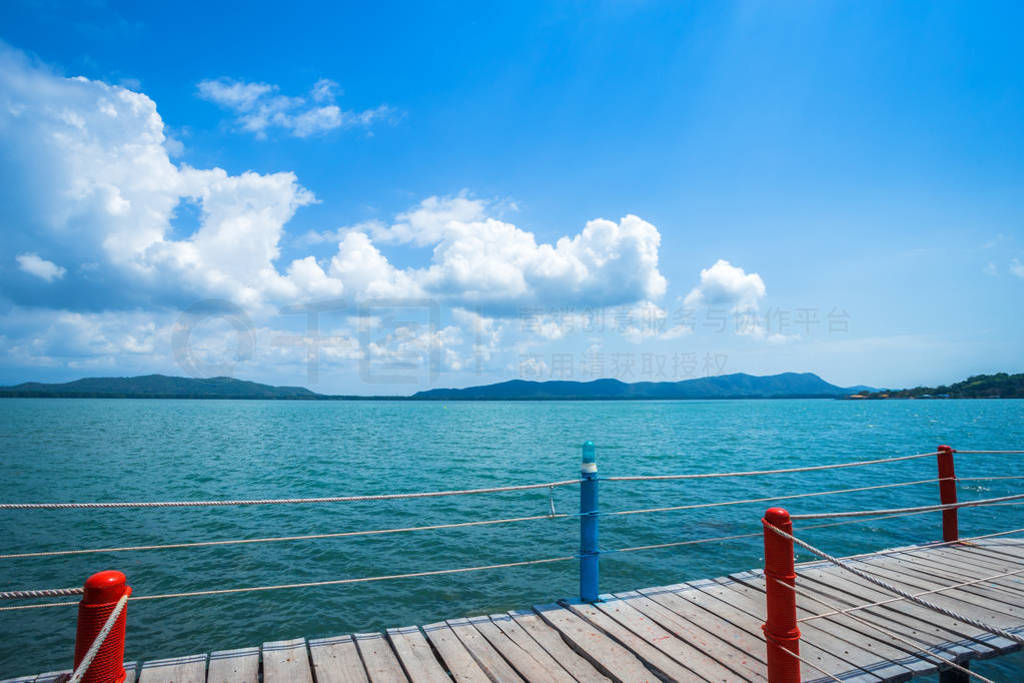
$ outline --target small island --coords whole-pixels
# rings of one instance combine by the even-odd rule
[[[942,385],[935,387],[917,387],[908,389],[892,390],[866,391],[851,395],[846,398],[858,400],[901,399],[947,399],[976,398],[1024,398],[1024,374],[1010,374],[1004,372],[988,375],[982,374],[969,377],[965,380],[949,385]]]

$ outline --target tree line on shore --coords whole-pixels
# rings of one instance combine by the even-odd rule
[[[874,399],[895,398],[1024,398],[1024,374],[1010,374],[1003,372],[992,374],[982,374],[969,377],[965,380],[948,385],[929,387],[921,386],[907,389],[864,392],[858,395],[862,398]]]

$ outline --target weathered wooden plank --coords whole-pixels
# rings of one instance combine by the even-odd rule
[[[1011,560],[1003,561],[998,558],[987,557],[984,549],[968,546],[959,550],[953,547],[947,548],[936,548],[928,552],[914,553],[904,553],[878,558],[859,558],[859,563],[868,566],[882,565],[896,569],[903,566],[911,567],[916,571],[934,579],[943,578],[950,572],[979,572],[983,574],[996,574],[1011,571],[1024,570],[1024,561],[1015,562]],[[931,569],[936,565],[939,569]]]
[[[574,683],[574,679],[570,676],[559,666],[545,668],[528,652],[522,648],[502,631],[487,616],[468,617],[468,621],[487,641],[515,670],[522,678],[528,681],[548,680],[563,683]]]
[[[387,634],[393,648],[412,683],[450,683],[451,679],[434,654],[429,644],[418,627],[414,626],[387,629]]]
[[[1018,569],[1024,565],[1024,560],[996,552],[987,547],[963,546],[958,545],[944,548],[942,553],[934,553],[946,561],[950,561],[970,567],[983,567],[989,569],[997,569],[1004,572]],[[997,570],[992,573],[999,573]]]
[[[729,616],[736,617],[738,612],[730,613],[726,606],[709,610],[667,588],[647,588],[636,592],[671,613],[678,616],[682,624],[690,624],[716,636],[720,639],[731,644],[740,651],[750,655],[763,665],[765,657],[765,644],[763,638],[753,635],[740,625],[729,620]],[[713,599],[693,590],[697,600],[709,604]],[[750,625],[748,616],[742,613],[742,621]]]
[[[190,656],[149,661],[142,664],[138,683],[205,683],[206,677],[207,654],[198,654]]]
[[[858,633],[836,623],[821,623],[813,621],[800,624],[802,643],[812,643],[823,650],[828,651],[852,665],[851,669],[864,671],[884,680],[907,680],[914,673],[906,667],[888,660],[875,651],[882,645],[877,640],[864,638]],[[716,579],[715,582],[725,590],[722,595],[738,608],[746,610],[763,622],[766,606],[763,592],[757,591],[742,583],[728,579]],[[798,616],[808,616],[808,611],[798,609]],[[895,652],[900,658],[905,657],[907,653]]]
[[[261,648],[263,664],[263,683],[284,683],[288,682],[303,683],[313,683],[312,674],[306,642],[304,638],[264,643]]]
[[[679,639],[676,635],[633,607],[627,602],[610,595],[593,606],[642,639],[706,680],[713,681],[738,680],[752,680],[751,676],[731,670],[718,661],[708,652],[695,647],[685,640]]]
[[[979,558],[983,558],[987,561],[1008,563],[1018,565],[1024,562],[1024,549],[1018,544],[1007,545],[976,542],[978,543],[960,544],[948,546],[952,550],[956,550],[971,553]]]
[[[246,648],[215,652],[210,655],[207,676],[207,683],[257,683],[259,676],[259,647]]]
[[[969,555],[958,553],[941,553],[937,551],[928,554],[914,553],[900,554],[901,562],[933,572],[944,572],[949,575],[960,577],[960,581],[976,580],[1016,571],[1020,574],[989,579],[989,583],[1000,587],[1007,595],[1007,599],[1019,603],[1024,590],[1024,563],[1016,564],[989,563],[976,552]]]
[[[637,592],[625,592],[614,596],[660,626],[722,664],[741,678],[757,681],[766,680],[766,665],[752,653],[743,652],[731,643],[720,639],[702,628]],[[762,654],[763,646],[757,644],[758,654]]]
[[[617,681],[635,681],[656,680],[655,674],[645,667],[637,656],[610,638],[601,630],[572,612],[558,605],[538,605],[533,608],[542,619],[561,634],[575,650],[606,675]]]
[[[723,587],[711,580],[702,580],[668,587],[677,590],[679,595],[715,613],[726,614],[730,621],[764,641],[760,626],[763,622],[763,610],[760,616],[755,612],[743,609],[735,605],[734,595],[726,591]],[[866,681],[879,681],[879,677],[859,669],[835,653],[826,650],[812,642],[808,642],[801,649],[801,655],[805,661],[801,666],[802,676],[805,681],[823,678],[822,671],[845,680]]]
[[[969,594],[959,590],[954,590],[947,593],[935,593],[927,597],[928,601],[946,608],[958,611],[999,627],[1015,627],[1021,625],[1021,618],[1004,610],[1005,605],[993,600]],[[919,578],[885,564],[878,564],[860,561],[854,565],[878,578],[904,590],[913,593],[940,588],[953,582],[940,583],[934,579]]]
[[[570,674],[568,669],[556,659],[508,614],[496,614],[489,617],[493,625],[519,647],[531,656],[545,671],[556,672],[557,680],[575,681],[579,680],[602,681],[607,680],[588,663],[577,655],[573,654],[587,669],[587,673],[582,677]]]
[[[969,566],[996,566],[1009,568],[1021,566],[1024,562],[1021,558],[1005,554],[988,546],[979,546],[972,544],[956,544],[936,549],[932,552],[907,553],[913,557],[924,556],[936,556],[944,559],[953,558]]]
[[[353,635],[358,651],[361,656],[368,676],[372,683],[381,683],[389,681],[404,681],[408,680],[402,667],[384,635],[380,633],[362,633]]]
[[[869,667],[872,672],[884,678],[897,680],[908,677],[907,671],[914,676],[934,672],[936,667],[934,658],[928,659],[920,653],[921,648],[907,645],[884,634],[858,618],[840,614],[812,621],[816,627],[869,653],[880,662],[887,662],[893,666],[885,664]],[[800,585],[801,591],[797,598],[797,614],[799,619],[829,612],[833,603],[826,603],[822,597],[815,599],[810,591],[804,591]],[[730,579],[746,586],[756,600],[765,601],[765,580],[762,572],[745,572],[731,575]],[[801,630],[807,630],[801,625]]]
[[[1019,559],[1024,559],[1024,539],[1008,537],[996,537],[998,538],[981,539],[971,542],[975,545],[988,550],[1015,557]]]
[[[309,640],[308,645],[314,679],[319,683],[368,683],[368,677],[354,640],[351,635],[340,636]]]
[[[689,660],[684,666],[677,652],[670,654],[658,646],[657,639],[662,639],[668,643],[678,643],[682,642],[660,627],[648,621],[652,635],[651,642],[637,633],[600,606],[586,603],[573,602],[564,604],[577,615],[603,631],[634,654],[649,668],[667,680],[693,680],[716,681],[721,680],[715,671],[713,676],[705,675],[708,668],[708,658],[701,653],[695,652],[687,646]],[[621,617],[627,608],[621,607],[612,611]]]
[[[502,656],[487,641],[477,629],[472,626],[466,618],[451,619],[446,622],[487,675],[493,681],[518,681],[522,679]]]
[[[935,561],[920,557],[899,556],[889,559],[889,565],[900,572],[905,573],[918,579],[923,579],[937,584],[935,588],[942,588],[996,574],[1005,573],[977,565],[970,567],[960,563]],[[953,589],[943,590],[941,593],[955,597],[961,592],[999,602],[1001,611],[1021,618],[1024,614],[1020,606],[1024,591],[1024,583],[1017,587],[1013,586],[1014,577],[1004,577]],[[1024,577],[1024,564],[1018,568]]]
[[[995,655],[1012,642],[906,601],[896,601],[882,606],[858,610],[860,616],[899,633],[903,636],[924,644],[938,651],[945,651],[957,661],[972,656],[982,658]],[[847,608],[890,599],[889,594],[880,598],[874,586],[862,581],[851,575],[821,570],[800,571],[798,580],[805,589],[825,596],[829,600]]]
[[[588,661],[567,644],[560,634],[532,611],[521,610],[508,613],[514,625],[518,627],[539,645],[581,683],[597,683],[610,680]],[[494,617],[495,622],[505,630],[506,624]]]
[[[421,627],[432,645],[435,647],[447,667],[448,671],[456,681],[467,681],[477,683],[484,683],[490,680],[481,668],[462,642],[446,623],[435,623]]]
[[[1,683],[26,683],[30,682],[39,683],[53,683],[62,676],[69,676],[74,672],[70,669],[66,670],[42,673],[37,676],[32,676],[10,679],[6,679],[0,682]]]
[[[986,578],[986,585],[997,586],[1007,599],[1019,604],[1024,596],[1024,563],[1003,562],[998,560],[991,562],[980,552],[974,552],[968,555],[951,549],[948,553],[933,556],[907,555],[907,561],[921,565],[926,565],[934,569],[952,568],[958,575],[972,579]],[[1008,574],[997,578],[988,578],[1001,574]],[[1019,572],[1014,575],[1009,572]]]

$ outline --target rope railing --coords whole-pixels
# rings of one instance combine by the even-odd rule
[[[600,513],[605,516],[616,516],[658,512],[688,510],[709,508],[767,502],[772,502],[822,496],[910,486],[944,481],[943,479],[936,478],[931,479],[876,485],[870,486],[795,494],[714,502],[662,507]]]
[[[508,492],[560,487],[580,484],[580,478],[551,482],[470,489],[420,492],[323,497],[181,501],[40,502],[19,503],[15,502],[0,503],[0,510],[14,510],[47,509],[52,510],[77,509],[192,507],[237,506],[358,502],[426,498]],[[771,475],[817,471],[881,464],[934,456],[940,452],[934,451],[926,453],[830,464],[800,467],[728,472],[675,474],[671,475],[641,475],[601,477],[600,481],[662,481]],[[953,450],[954,453],[973,454],[1001,454],[1024,453],[1020,451]]]
[[[954,449],[953,453],[970,454],[1024,454],[1024,450],[970,450]]]
[[[867,516],[894,513],[939,511],[996,504],[1001,502],[1024,499],[1024,493],[1015,495],[938,505],[876,510],[845,511],[841,512],[800,514],[791,516],[793,520],[800,520]]]
[[[578,513],[550,513],[540,515],[396,528],[240,539],[217,540],[159,544],[45,551],[0,554],[0,559],[65,556],[102,553],[211,547],[279,542],[300,541],[412,532],[504,524],[531,521],[577,517]],[[598,513],[603,516],[617,516],[698,509],[797,499],[910,486],[944,481],[936,478],[923,480],[795,494],[665,507],[624,510]]]
[[[603,477],[602,481],[658,481],[756,476],[805,472],[847,468],[902,461],[939,455],[937,450],[932,452],[886,458],[822,465],[778,469],[729,472],[723,473],[696,473],[669,475],[648,475]]]
[[[471,489],[405,493],[280,499],[250,499],[193,501],[99,502],[5,503],[0,503],[0,510],[48,509],[52,510],[65,509],[154,508],[269,505],[292,504],[307,504],[376,501],[426,498],[508,492],[560,487],[579,484],[579,478],[554,482]]]
[[[39,502],[23,503],[12,502],[0,503],[0,510],[140,508],[182,507],[236,506],[357,502],[424,498],[509,492],[569,486],[581,483],[579,478],[552,482],[458,490],[323,497],[182,501]],[[601,481],[660,481],[773,475],[838,469],[888,463],[927,457],[938,455],[938,451],[926,453],[811,466],[760,470],[710,473],[693,473],[666,475],[642,475],[601,477]],[[955,453],[1024,453],[1024,451],[974,451],[956,450]]]
[[[600,550],[599,554],[625,553],[753,538],[760,538],[764,534],[757,532],[710,537],[638,546]],[[77,588],[12,591],[0,592],[0,599],[24,599],[44,597],[58,597],[82,594],[82,588]],[[809,530],[865,523],[922,514],[922,511],[865,518],[859,518],[802,527],[803,530]],[[578,554],[568,557],[516,563],[428,572],[422,575],[431,575],[439,573],[454,573],[486,569],[493,569],[517,566],[521,564],[545,563],[570,559],[578,559]],[[6,607],[0,607],[2,611],[77,604],[72,602],[43,603],[43,604]],[[964,538],[963,542],[990,538],[1024,532],[1024,528],[1009,531]],[[403,574],[399,575],[361,579],[346,579],[341,582],[352,582],[382,580],[397,578],[409,578],[415,575]],[[194,595],[206,595],[210,593],[202,591],[195,593],[177,593],[157,597],[186,597]],[[281,587],[287,588],[307,586],[329,585],[333,582],[286,585]],[[132,596],[132,600],[147,599],[147,596]],[[949,544],[937,543],[927,547],[936,547]],[[857,554],[842,559],[861,557]],[[574,515],[562,515],[568,517]]]
[[[207,547],[324,539],[411,532],[503,524],[537,520],[558,519],[573,517],[578,515],[566,513],[549,514],[508,518],[396,528],[300,535],[242,539],[219,540],[147,545],[31,552],[21,553],[0,554],[0,559],[61,556],[101,553]]]
[[[317,587],[403,579],[452,574],[570,561],[578,559],[578,555],[568,555],[557,557],[529,560],[506,563],[473,566],[451,569],[434,570],[367,577],[348,578],[309,582],[205,590],[137,596],[133,595],[128,600],[135,601],[153,600],[173,598],[210,596],[289,589]],[[77,605],[77,602],[54,602],[37,604],[0,607],[0,611],[5,611]]]

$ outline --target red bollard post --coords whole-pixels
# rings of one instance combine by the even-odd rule
[[[939,445],[938,450],[938,465],[940,501],[944,505],[957,503],[957,491],[954,460],[954,450],[946,445]],[[943,517],[943,542],[957,541],[959,537],[958,530],[958,508],[951,508],[942,511]]]
[[[120,571],[108,570],[96,573],[86,580],[83,598],[79,604],[74,663],[76,670],[122,596],[131,593],[131,588],[126,583],[126,576]],[[82,679],[82,683],[122,683],[127,678],[123,664],[127,608],[121,612]]]
[[[800,633],[797,622],[796,601],[795,591],[779,584],[776,579],[794,587],[796,578],[793,542],[772,531],[767,525],[773,526],[792,535],[792,522],[788,512],[781,508],[769,508],[761,521],[765,524],[764,533],[766,592],[766,622],[762,627],[766,637],[768,682],[773,683],[800,683],[800,662],[798,658]]]

